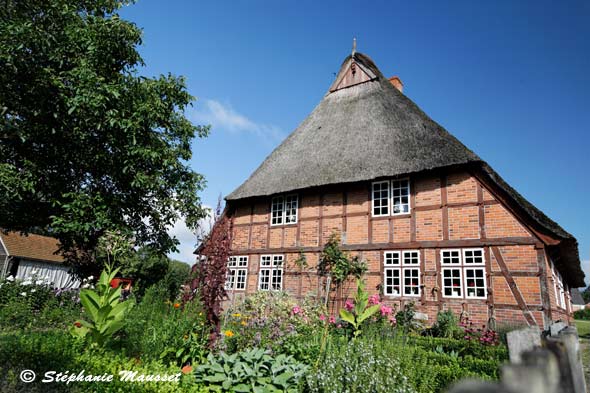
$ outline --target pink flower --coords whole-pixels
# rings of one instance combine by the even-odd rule
[[[345,309],[350,312],[354,308],[354,304],[353,303],[350,299],[347,299],[344,306]]]
[[[392,316],[389,318],[389,322],[393,325],[395,325],[397,322],[395,316]]]
[[[294,306],[292,310],[292,314],[295,315],[302,313],[302,309],[298,306]]]
[[[380,303],[380,298],[379,294],[376,294],[369,296],[368,301],[369,305],[375,305]]]
[[[329,321],[329,323],[334,324],[335,324],[336,321],[334,316],[330,316]]]
[[[392,313],[392,308],[385,305],[381,305],[380,311],[382,316],[386,316]]]
[[[326,317],[324,314],[321,314],[319,317],[319,318],[321,321],[325,321]]]
[[[339,324],[335,327],[340,328],[342,328],[342,326],[343,325]]]

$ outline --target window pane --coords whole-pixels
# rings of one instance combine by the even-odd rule
[[[404,265],[407,264],[418,264],[420,263],[419,252],[417,251],[404,251],[404,260],[403,258]]]
[[[464,263],[467,264],[484,264],[483,251],[482,249],[467,249],[469,250],[464,250]]]
[[[404,295],[415,296],[420,295],[419,269],[404,269]]]
[[[373,183],[373,195],[372,199],[373,205],[373,215],[376,216],[389,215],[389,184],[388,180],[383,182],[379,182]]]
[[[399,265],[400,263],[400,252],[385,252],[384,255],[384,264],[385,266],[392,265]]]
[[[270,269],[262,269],[260,270],[259,283],[259,290],[269,290],[270,280]]]
[[[443,269],[443,292],[444,296],[449,297],[462,297],[461,282],[461,268],[456,269]]]
[[[409,192],[410,194],[409,185],[409,179],[401,180],[392,181],[393,208],[393,214],[400,214],[409,213]]]
[[[283,255],[274,255],[273,258],[273,266],[278,267],[282,267],[283,261]]]
[[[482,267],[478,269],[465,269],[466,285],[466,296],[469,298],[486,298],[485,283],[485,271]]]
[[[272,284],[271,289],[277,291],[282,289],[282,269],[273,269],[272,272]]]
[[[297,223],[297,217],[298,199],[297,195],[290,195],[285,198],[285,223],[289,224],[290,223]]]
[[[384,290],[386,295],[400,296],[400,290],[400,269],[393,269],[389,268],[384,270]]]
[[[234,288],[235,276],[235,270],[228,270],[228,271],[226,275],[225,287],[224,285],[225,290],[231,290]]]
[[[246,284],[247,270],[245,269],[240,269],[236,271],[237,275],[236,276],[236,280],[235,289],[238,290],[245,290],[246,288]]]
[[[261,256],[260,266],[271,266],[271,256],[269,255],[263,255],[265,256]]]
[[[276,197],[272,199],[271,214],[271,224],[274,225],[278,225],[283,223],[284,205],[283,197],[281,195],[280,197]]]
[[[460,264],[460,251],[458,250],[443,250],[441,253],[441,263],[444,264]]]

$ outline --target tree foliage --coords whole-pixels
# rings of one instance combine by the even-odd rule
[[[220,326],[222,309],[221,303],[227,296],[225,285],[227,269],[227,263],[230,253],[232,226],[232,222],[227,212],[223,212],[216,220],[208,237],[204,240],[200,253],[207,257],[196,266],[197,277],[193,285],[203,304],[206,314],[208,324],[211,328],[210,345],[212,348],[220,334]]]
[[[43,230],[59,238],[68,257],[80,260],[89,260],[100,236],[108,229],[121,229],[132,232],[135,244],[149,244],[161,251],[173,250],[178,242],[169,236],[166,229],[180,216],[184,217],[189,228],[195,228],[204,214],[197,192],[205,186],[203,178],[188,167],[187,162],[191,157],[190,143],[195,136],[206,136],[210,128],[191,124],[184,112],[194,99],[187,91],[184,78],[166,75],[150,78],[137,75],[144,64],[136,48],[141,44],[141,31],[136,25],[119,17],[116,10],[132,1],[96,0],[5,0],[0,8],[0,196],[0,228],[24,231]]]

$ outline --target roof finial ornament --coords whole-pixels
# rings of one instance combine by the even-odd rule
[[[356,52],[356,37],[354,37],[353,40],[352,53],[351,55],[353,58]]]

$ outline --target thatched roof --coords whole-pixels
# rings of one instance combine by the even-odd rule
[[[416,172],[450,165],[481,161],[473,152],[431,119],[414,103],[392,86],[367,56],[357,53],[354,57],[355,61],[365,66],[376,74],[376,78],[371,81],[328,93],[316,108],[290,136],[277,148],[270,155],[250,177],[247,181],[226,197],[228,201],[257,196],[271,195],[277,193],[323,185],[362,181],[383,177]],[[350,56],[345,60],[340,74],[346,71]]]
[[[367,181],[385,177],[410,174],[448,167],[466,166],[478,168],[487,176],[541,229],[562,240],[559,251],[562,261],[556,263],[571,286],[582,286],[584,275],[580,266],[576,239],[530,203],[510,186],[488,165],[457,139],[429,117],[412,101],[393,86],[368,56],[356,52],[345,59],[333,85],[313,112],[272,152],[249,178],[226,198],[229,202],[247,198],[258,197],[326,185]],[[364,78],[360,83],[341,88],[353,61],[363,73]]]

